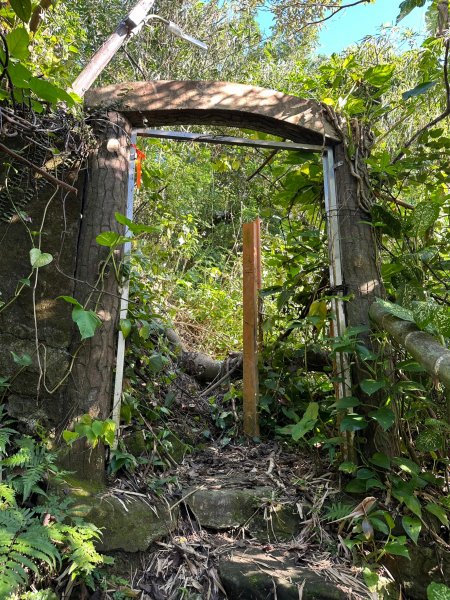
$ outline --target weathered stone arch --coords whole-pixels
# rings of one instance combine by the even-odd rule
[[[154,81],[117,84],[91,90],[86,93],[86,105],[91,108],[102,108],[121,112],[134,128],[168,125],[186,125],[191,124],[225,126],[252,129],[288,138],[292,141],[326,145],[338,143],[340,138],[334,127],[330,122],[323,107],[318,102],[303,99],[273,90],[236,83],[209,81]]]
[[[100,297],[94,290],[108,251],[96,243],[96,236],[102,231],[112,230],[123,233],[114,216],[115,212],[126,213],[130,138],[133,128],[144,128],[153,126],[198,124],[246,128],[273,134],[297,142],[332,147],[335,155],[337,196],[341,225],[341,242],[346,292],[354,294],[356,300],[347,305],[349,325],[368,325],[368,305],[379,291],[379,277],[376,267],[375,247],[367,214],[361,211],[358,200],[358,183],[352,174],[351,163],[338,133],[328,118],[326,110],[316,101],[302,99],[271,90],[234,83],[194,81],[159,81],[155,82],[124,83],[91,90],[86,95],[85,100],[99,144],[91,157],[84,184],[79,184],[82,219],[75,217],[78,245],[73,271],[74,297],[101,316],[103,325],[94,337],[89,339],[78,352],[65,392],[60,397],[67,422],[86,412],[95,417],[106,418],[110,413],[113,393],[114,359],[119,303],[119,288],[113,272],[105,272],[102,283],[105,293]],[[69,457],[68,468],[87,478],[102,478],[104,457],[98,446],[95,452],[81,443]],[[64,352],[73,354],[80,336],[76,331],[72,343],[64,346]],[[116,140],[114,144],[107,143],[112,137]]]

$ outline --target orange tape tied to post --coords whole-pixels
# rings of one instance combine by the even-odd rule
[[[138,189],[141,187],[142,175],[142,160],[146,158],[146,157],[145,153],[138,148],[137,148],[136,144],[131,144],[131,146],[135,149],[136,153],[136,186]]]

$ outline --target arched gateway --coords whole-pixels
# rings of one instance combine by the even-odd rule
[[[341,254],[343,279],[340,291],[353,295],[355,299],[346,306],[348,325],[368,325],[368,306],[380,288],[371,226],[367,224],[368,218],[359,201],[361,184],[339,134],[329,119],[327,111],[319,103],[267,89],[234,83],[195,81],[159,81],[153,82],[122,83],[88,91],[85,97],[86,108],[92,115],[92,122],[100,143],[92,155],[84,188],[83,213],[79,235],[74,297],[82,303],[90,296],[98,278],[99,269],[108,251],[94,241],[100,231],[116,231],[123,233],[114,216],[115,212],[126,213],[128,190],[133,187],[133,173],[130,167],[130,141],[135,132],[146,128],[167,125],[212,125],[251,129],[279,136],[296,143],[313,144],[329,158],[325,162],[325,192],[329,197],[331,191],[338,202],[332,211],[337,215],[338,227],[329,238]],[[75,416],[88,412],[101,418],[108,417],[111,410],[119,300],[118,284],[112,275],[103,280],[104,292],[96,309],[104,324],[81,350],[73,367],[73,382],[68,391],[69,411]],[[88,452],[78,452],[71,466],[84,476],[98,476],[102,471],[102,456],[96,458]],[[108,145],[110,138],[118,140]]]

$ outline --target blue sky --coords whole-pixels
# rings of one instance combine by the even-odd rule
[[[360,5],[341,11],[334,17],[325,23],[320,35],[320,46],[318,50],[320,54],[330,54],[334,52],[339,52],[351,44],[360,40],[367,35],[378,33],[383,25],[389,24],[394,26],[401,0],[376,0],[375,4]],[[411,29],[419,34],[424,32],[424,18],[426,7],[414,9],[408,16],[399,23],[399,27]],[[270,16],[266,11],[261,13],[260,23],[263,29],[269,29],[271,21]]]

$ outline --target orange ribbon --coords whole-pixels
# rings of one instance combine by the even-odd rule
[[[138,148],[137,148],[136,144],[131,144],[131,146],[135,149],[136,153],[136,186],[138,189],[141,187],[142,173],[142,160],[146,157],[145,153]]]

